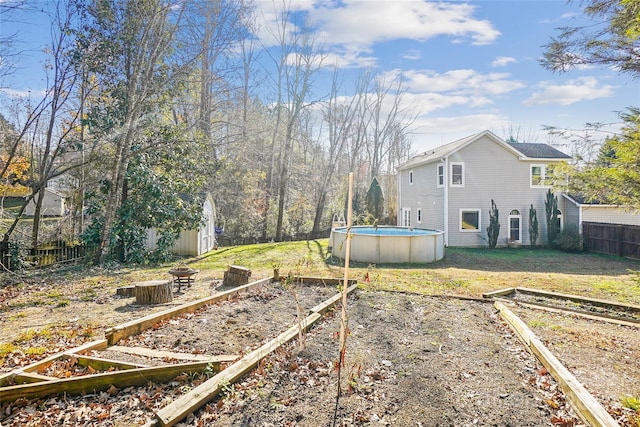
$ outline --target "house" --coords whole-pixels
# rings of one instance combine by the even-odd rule
[[[498,245],[529,245],[529,213],[531,206],[536,210],[539,234],[537,244],[546,244],[545,198],[549,187],[545,178],[551,174],[554,165],[570,160],[569,156],[546,144],[534,143],[514,143],[505,141],[489,131],[484,131],[415,156],[398,168],[398,225],[443,230],[445,234],[445,246],[479,247],[488,245],[487,230],[490,219],[491,200],[495,201],[499,214],[500,230]],[[556,196],[558,200],[559,220],[561,225],[565,198]]]
[[[172,247],[171,252],[177,255],[190,256],[195,256],[200,255],[211,250],[215,247],[215,221],[216,215],[215,204],[210,193],[201,195],[202,217],[203,220],[198,229],[188,230],[182,231],[180,235]],[[147,245],[148,249],[152,250],[156,248],[159,237],[156,229],[150,229],[147,233]]]
[[[576,224],[581,231],[583,222],[589,222],[630,225],[636,225],[640,226],[640,216],[634,209],[626,209],[622,206],[603,203],[596,201],[591,201],[587,202],[583,197],[579,195],[563,193],[565,209],[564,215],[565,223]]]

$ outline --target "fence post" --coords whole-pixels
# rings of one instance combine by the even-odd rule
[[[624,253],[623,230],[622,225],[618,224],[616,227],[616,235],[618,246],[618,255],[621,257],[625,256],[624,255],[623,251]]]

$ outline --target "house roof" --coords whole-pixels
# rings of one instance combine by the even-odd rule
[[[571,159],[571,156],[565,154],[550,145],[542,143],[528,143],[506,142],[511,146],[527,157],[534,159]]]
[[[398,167],[398,170],[406,170],[418,166],[438,161],[456,152],[466,146],[483,137],[487,137],[511,151],[517,156],[523,159],[540,159],[553,160],[570,159],[571,157],[546,144],[538,143],[509,143],[503,140],[490,131],[485,129],[485,131],[460,139],[425,152],[412,158]]]
[[[600,206],[604,207],[613,206],[618,206],[602,200],[592,199],[588,199],[584,196],[580,194],[573,194],[563,193],[563,196],[572,202],[577,206],[585,205],[594,206]]]

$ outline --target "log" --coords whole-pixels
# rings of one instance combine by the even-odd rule
[[[560,385],[567,399],[576,411],[579,417],[590,426],[599,427],[615,427],[619,425],[606,410],[586,389],[568,369],[561,363],[524,322],[499,301],[496,301],[494,305],[501,315],[518,337],[547,369]]]
[[[117,288],[116,291],[116,295],[117,295],[125,297],[134,297],[135,295],[135,287],[136,286],[132,285],[130,286],[126,286]]]
[[[229,265],[227,270],[224,274],[223,283],[224,286],[235,286],[244,285],[248,283],[251,276],[251,270],[247,268],[233,265]]]
[[[135,290],[136,303],[143,305],[160,304],[169,302],[173,299],[172,288],[172,282],[164,280],[157,280],[153,281],[138,282],[134,284]]]

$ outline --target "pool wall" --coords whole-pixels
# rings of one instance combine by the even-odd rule
[[[352,227],[350,260],[357,262],[366,262],[379,264],[384,263],[431,263],[442,259],[445,253],[444,240],[444,232],[435,230],[415,229],[415,234],[411,234],[412,230],[402,227],[385,227],[385,234],[368,234],[356,229],[360,227]],[[332,229],[329,243],[332,248],[332,255],[344,259],[346,254],[346,243],[347,231],[346,227]],[[400,230],[397,234],[392,234],[394,229]]]

